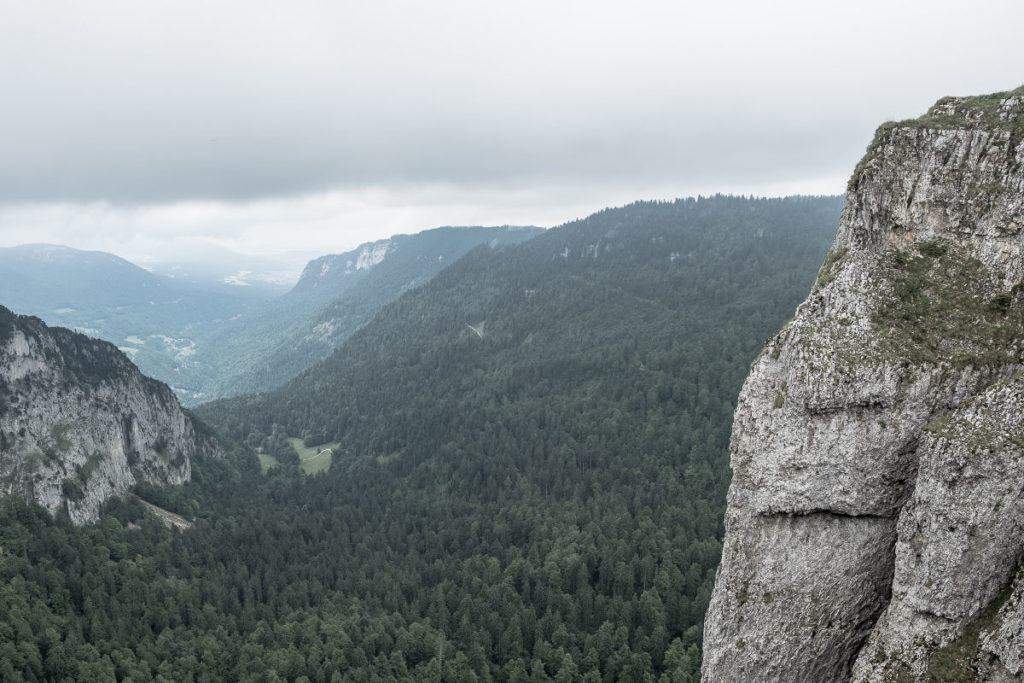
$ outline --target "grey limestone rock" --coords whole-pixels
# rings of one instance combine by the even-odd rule
[[[0,494],[17,494],[36,501],[52,513],[64,512],[78,525],[96,519],[102,503],[111,496],[122,493],[138,482],[177,485],[190,479],[191,458],[200,453],[216,454],[216,446],[181,408],[168,386],[144,376],[115,346],[60,328],[50,328],[36,318],[19,316],[0,306]]]
[[[755,362],[739,398],[731,442],[733,481],[729,493],[723,556],[705,625],[703,681],[926,681],[942,665],[1014,579],[1024,548],[1024,439],[1021,368],[1024,333],[1024,88],[992,96],[943,99],[921,119],[883,126],[852,177],[836,240],[810,296]],[[982,634],[965,665],[976,676],[983,665],[1019,681],[1023,647],[1024,609],[1016,609],[996,632]]]

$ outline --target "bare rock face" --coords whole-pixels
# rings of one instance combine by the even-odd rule
[[[95,520],[102,503],[109,497],[123,492],[138,482],[179,485],[190,478],[190,458],[201,452],[216,451],[209,437],[200,435],[191,417],[183,413],[172,391],[166,385],[143,376],[115,346],[60,328],[50,328],[36,318],[16,315],[0,306],[0,494],[17,494],[36,501],[52,513],[65,512],[76,524]]]
[[[837,237],[809,298],[753,365],[737,406],[731,445],[733,480],[729,494],[723,557],[705,626],[703,681],[875,681],[954,680],[943,669],[962,665],[969,674],[1020,680],[1024,665],[1024,586],[1012,587],[1024,549],[1024,364],[1024,90],[1007,94],[942,100],[921,119],[883,126],[852,178]]]

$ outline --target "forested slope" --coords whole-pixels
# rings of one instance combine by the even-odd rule
[[[840,198],[748,199],[719,197],[666,203],[642,203],[604,211],[513,247],[473,251],[424,287],[404,294],[327,359],[274,393],[208,404],[197,411],[229,437],[279,457],[283,464],[261,476],[255,457],[240,449],[225,462],[198,462],[193,483],[180,490],[144,490],[145,497],[196,518],[194,528],[182,534],[166,532],[130,503],[116,506],[88,537],[18,505],[5,510],[0,528],[5,591],[0,597],[0,628],[21,634],[21,651],[5,653],[8,666],[51,674],[102,670],[182,680],[189,675],[252,680],[357,680],[693,680],[699,670],[701,626],[720,553],[731,417],[740,383],[766,336],[781,326],[810,287],[837,225]],[[331,471],[312,477],[301,476],[285,436],[339,444]],[[58,570],[62,556],[78,558],[66,575]]]
[[[441,227],[411,235],[400,235],[361,245],[350,252],[323,256],[309,262],[296,286],[284,295],[253,309],[224,327],[201,356],[196,379],[197,392],[190,403],[274,389],[328,355],[336,347],[375,316],[377,311],[409,289],[422,285],[474,247],[520,243],[543,230],[535,227],[477,227]]]

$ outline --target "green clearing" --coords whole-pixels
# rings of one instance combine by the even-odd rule
[[[289,438],[289,442],[299,456],[301,469],[307,474],[312,474],[328,470],[331,464],[334,451],[339,447],[340,443],[330,443],[312,447],[307,447],[303,444],[303,440],[298,438]]]
[[[261,468],[261,473],[265,474],[271,468],[278,466],[279,464],[278,460],[271,455],[264,453],[257,454]]]

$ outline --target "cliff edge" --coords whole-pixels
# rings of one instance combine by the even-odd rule
[[[190,458],[200,453],[215,453],[215,445],[181,409],[172,391],[164,384],[145,377],[114,345],[60,328],[50,328],[37,318],[17,315],[0,306],[0,494],[17,494],[35,501],[53,513],[64,512],[77,524],[95,520],[102,503],[111,496],[122,493],[138,482],[177,485],[190,479]]]
[[[705,625],[703,681],[827,681],[1024,680],[1024,575],[1017,574],[1024,548],[1024,116],[1024,87],[1011,92],[973,98],[944,98],[919,119],[882,125],[851,180],[837,236],[811,294],[753,365],[738,402],[731,443],[732,484],[729,493],[723,556]]]

